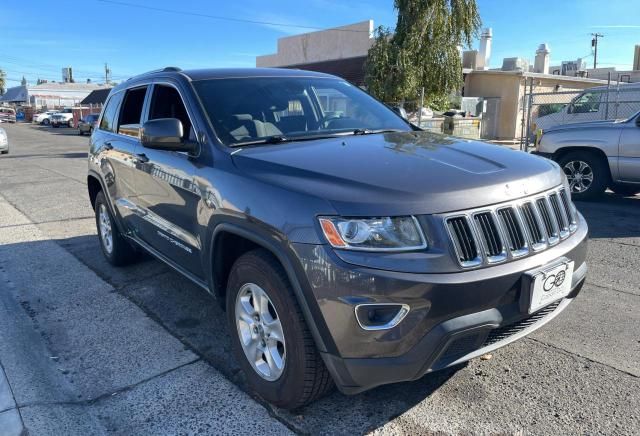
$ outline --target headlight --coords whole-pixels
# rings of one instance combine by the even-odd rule
[[[427,248],[427,242],[415,217],[411,216],[403,217],[355,218],[329,217],[320,217],[319,221],[325,237],[334,248],[370,251],[407,251]]]

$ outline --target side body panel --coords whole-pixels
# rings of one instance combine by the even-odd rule
[[[640,124],[640,114],[636,119],[631,122],[625,123],[620,137],[618,166],[619,170],[619,179],[622,181],[640,183]]]

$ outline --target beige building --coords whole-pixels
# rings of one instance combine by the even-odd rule
[[[275,67],[296,68],[322,72],[337,75],[361,86],[364,82],[364,65],[368,52],[374,41],[373,34],[373,20],[368,20],[362,22],[334,28],[279,38],[277,42],[277,52],[256,57],[256,67]]]
[[[494,139],[507,140],[512,140],[520,137],[524,96],[528,89],[529,80],[533,79],[533,93],[580,90],[596,86],[606,85],[607,81],[585,78],[516,71],[484,70],[464,70],[464,97],[481,97],[498,102],[496,106]]]

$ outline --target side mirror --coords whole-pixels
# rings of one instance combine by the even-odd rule
[[[182,138],[183,134],[183,127],[181,121],[175,118],[161,118],[147,121],[143,124],[141,134],[141,141],[143,146],[148,148],[172,151],[191,151],[193,148],[191,144],[185,143]]]

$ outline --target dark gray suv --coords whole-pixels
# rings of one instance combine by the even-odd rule
[[[336,385],[344,393],[353,394],[387,383],[414,380],[427,373],[467,361],[525,336],[558,315],[577,296],[586,276],[587,224],[574,207],[563,171],[551,160],[496,146],[420,131],[363,91],[341,79],[320,73],[279,69],[182,70],[172,67],[131,78],[112,90],[90,142],[88,188],[104,256],[116,266],[134,261],[141,250],[153,254],[216,297],[225,306],[234,350],[253,391],[280,407],[294,408],[314,400]]]

